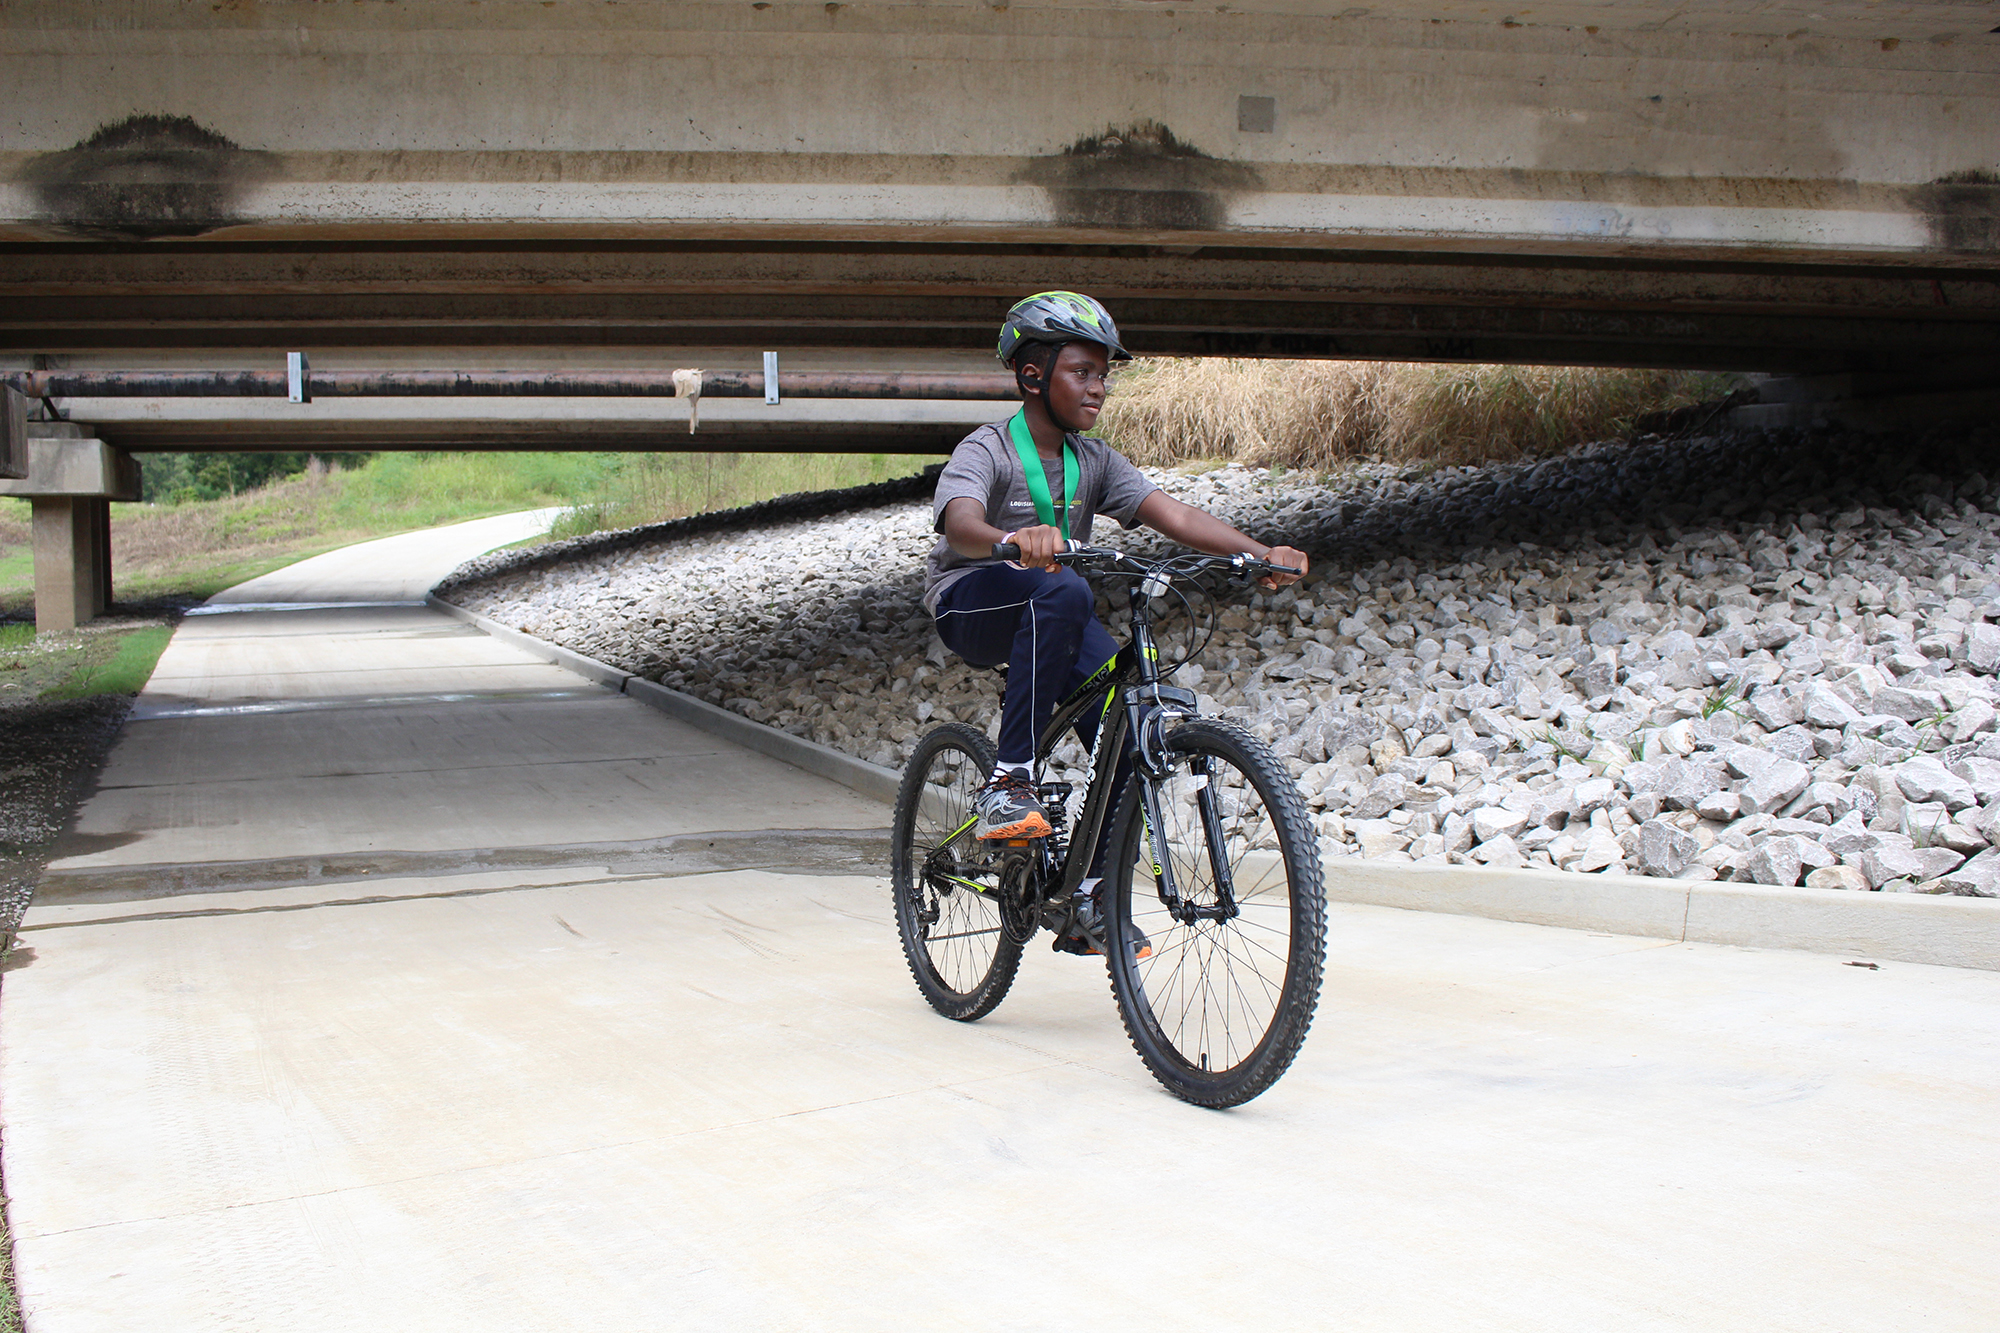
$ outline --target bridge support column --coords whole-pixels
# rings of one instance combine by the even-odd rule
[[[102,614],[111,605],[112,589],[109,501],[137,499],[139,488],[137,461],[101,441],[82,437],[81,429],[61,422],[34,429],[63,429],[62,436],[30,436],[28,477],[18,480],[0,480],[0,493],[20,496],[31,500],[37,632],[69,630]]]
[[[111,588],[109,525],[109,500],[89,497],[44,497],[31,499],[37,632],[63,631],[101,615],[110,604]]]

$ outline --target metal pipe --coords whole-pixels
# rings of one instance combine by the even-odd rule
[[[382,397],[676,397],[672,370],[617,370],[578,372],[461,371],[309,371],[303,376],[309,398]],[[90,371],[48,370],[0,375],[0,380],[35,398],[113,397],[288,398],[290,390],[286,371]],[[780,372],[778,382],[781,397],[928,400],[1004,400],[1018,397],[1012,377],[1004,373],[852,372]],[[766,385],[761,371],[703,371],[700,396],[723,398],[764,398]]]

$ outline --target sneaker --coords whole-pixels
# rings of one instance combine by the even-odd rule
[[[982,840],[1048,837],[1052,830],[1030,781],[1007,770],[988,782],[974,799],[973,809],[977,817],[974,838]]]

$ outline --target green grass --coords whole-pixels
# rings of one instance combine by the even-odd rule
[[[413,454],[377,454],[364,469],[333,474],[342,481],[336,500],[324,509],[333,526],[355,529],[375,527],[383,516],[393,515],[398,532],[507,512],[578,503],[596,494],[610,474],[618,470],[624,455],[588,453],[517,453]]]
[[[1707,720],[1722,712],[1741,713],[1737,705],[1741,702],[1736,693],[1737,685],[1731,684],[1719,688],[1703,701],[1700,716],[1703,720]]]
[[[73,699],[106,694],[136,694],[143,688],[173,633],[169,626],[156,626],[118,635],[106,660],[81,666],[66,680],[42,696],[49,699]]]
[[[4,1212],[0,1212],[0,1333],[23,1333],[24,1327],[13,1280],[11,1237],[5,1223]]]
[[[128,577],[121,570],[116,577],[115,596],[122,603],[150,602],[161,599],[172,599],[191,604],[204,600],[230,587],[348,544],[345,540],[299,546],[282,553],[241,560],[225,560],[193,569]]]
[[[137,694],[144,686],[171,637],[171,626],[156,620],[150,623],[103,621],[64,633],[36,635],[31,625],[17,623],[0,627],[0,697],[11,703],[32,699],[66,700],[110,694]]]

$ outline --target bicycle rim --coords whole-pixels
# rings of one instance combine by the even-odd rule
[[[912,976],[927,1002],[942,1015],[965,1022],[985,1016],[1003,1000],[1019,964],[1022,947],[1003,932],[997,881],[972,833],[972,800],[992,772],[992,746],[980,731],[956,723],[934,729],[919,742],[901,783],[892,828],[892,880],[899,934]]]
[[[1154,783],[1171,882],[1185,905],[1178,915],[1163,899],[1137,783],[1128,794],[1115,835],[1110,904],[1113,989],[1134,1047],[1162,1085],[1186,1100],[1211,1107],[1236,1106],[1264,1092],[1288,1068],[1304,1041],[1320,993],[1324,945],[1324,890],[1316,847],[1302,798],[1282,763],[1259,741],[1229,724],[1197,720],[1168,737],[1173,771]],[[1141,939],[1150,947],[1149,957],[1134,957]],[[1232,911],[1217,886],[1227,882]]]

